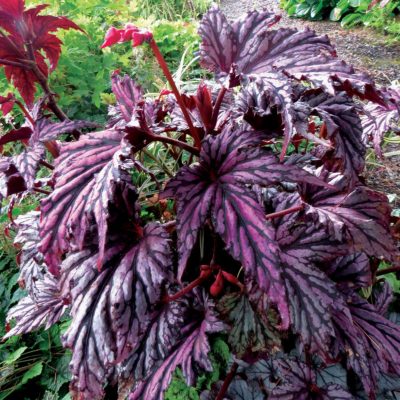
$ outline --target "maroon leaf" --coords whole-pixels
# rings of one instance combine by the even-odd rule
[[[3,114],[3,116],[6,116],[12,109],[16,101],[14,96],[12,93],[8,93],[7,97],[0,96],[0,108]]]
[[[31,66],[25,62],[32,56],[36,62],[38,67],[43,75],[47,77],[49,72],[47,65],[41,51],[45,53],[50,65],[51,71],[56,68],[60,54],[62,42],[52,33],[60,29],[74,29],[82,31],[77,25],[65,17],[45,16],[39,15],[41,11],[47,7],[46,5],[40,5],[25,11],[25,2],[22,0],[1,0],[0,5],[0,26],[9,33],[8,37],[0,37],[0,58],[21,64],[21,66],[5,64],[5,72],[7,79],[15,85],[28,105],[33,104],[34,96],[36,91],[35,87],[35,83],[40,81],[37,74],[31,70]],[[29,45],[31,52],[27,50],[26,45]]]

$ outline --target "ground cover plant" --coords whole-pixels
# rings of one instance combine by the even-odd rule
[[[102,48],[115,48],[126,42],[151,49],[167,81],[164,89],[155,96],[147,96],[134,79],[115,70],[110,80],[116,103],[110,107],[106,127],[82,120],[70,120],[60,107],[48,83],[48,75],[57,65],[61,44],[54,32],[60,29],[81,29],[68,18],[44,15],[45,5],[27,9],[23,0],[0,0],[0,63],[22,97],[4,95],[0,102],[4,113],[17,106],[26,116],[24,124],[0,137],[2,147],[21,141],[20,151],[0,159],[1,196],[12,196],[9,211],[19,248],[20,284],[28,293],[9,311],[6,339],[43,327],[48,329],[66,314],[72,319],[61,338],[62,345],[72,351],[70,393],[76,399],[126,398],[133,399],[169,399],[186,390],[187,398],[218,399],[353,399],[395,398],[400,376],[400,331],[391,288],[382,277],[399,269],[397,246],[392,234],[391,211],[386,196],[365,186],[362,177],[366,150],[370,143],[379,151],[384,122],[374,122],[373,113],[390,114],[390,120],[398,117],[395,89],[379,90],[369,78],[341,61],[327,37],[318,37],[311,30],[273,29],[279,18],[267,11],[253,11],[231,24],[216,6],[203,16],[199,29],[201,66],[215,77],[200,83],[195,91],[180,92],[151,32],[130,23],[108,29]],[[17,196],[27,196],[31,193],[42,196],[40,207],[13,220],[12,206]],[[365,109],[354,98],[372,102]]]

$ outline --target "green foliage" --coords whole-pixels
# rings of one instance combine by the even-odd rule
[[[61,2],[57,0],[49,0],[49,14],[67,16],[85,30],[86,34],[75,31],[65,31],[57,33],[63,43],[62,52],[57,70],[52,73],[50,80],[50,87],[58,96],[58,104],[71,119],[80,119],[93,120],[102,123],[107,112],[107,106],[115,101],[111,95],[110,76],[117,69],[132,76],[143,85],[146,91],[154,92],[165,85],[165,80],[147,47],[130,50],[128,43],[112,49],[100,49],[106,30],[113,25],[120,28],[122,24],[129,22],[151,29],[157,42],[172,70],[178,68],[185,50],[188,49],[183,61],[187,63],[198,48],[197,26],[195,22],[176,21],[177,15],[182,15],[186,18],[197,16],[206,10],[210,2],[206,0],[171,0],[164,2],[149,0],[130,1],[122,0],[65,0]],[[14,92],[19,97],[14,88],[8,84],[2,68],[0,75],[0,93]],[[188,78],[199,78],[199,69],[197,64],[193,64]],[[13,124],[17,125],[22,120],[20,111],[16,109],[13,112],[14,119]],[[34,5],[40,4],[42,0],[33,0],[28,3]],[[165,21],[167,17],[175,21]]]
[[[206,12],[211,3],[209,0],[168,0],[164,1],[156,0],[137,0],[137,8],[141,10],[141,17],[147,18],[151,16],[155,16],[170,20],[175,20],[178,18],[184,19],[193,18],[199,18],[202,14]]]
[[[211,344],[211,350],[210,359],[213,367],[212,371],[199,376],[195,386],[188,386],[180,369],[176,370],[171,383],[168,389],[165,393],[165,400],[200,400],[199,392],[211,389],[212,384],[218,381],[221,377],[225,375],[227,366],[230,359],[230,350],[224,339],[218,336],[214,338]]]
[[[379,31],[390,35],[393,41],[400,41],[400,0],[392,0],[386,5],[382,7],[378,4],[370,9],[371,0],[281,0],[282,5],[289,15],[297,17],[315,20],[326,19],[328,18],[333,21],[341,21],[341,25],[345,27],[352,27],[358,25],[362,25],[374,28]]]
[[[68,393],[69,372],[68,367],[70,356],[61,346],[60,335],[67,327],[68,321],[64,322],[54,326],[47,331],[41,331],[19,337],[15,336],[0,345],[0,399],[59,400]],[[25,291],[18,286],[19,271],[15,262],[16,256],[16,250],[12,244],[12,234],[8,237],[3,233],[6,225],[6,215],[0,215],[2,221],[0,227],[0,337],[6,333],[6,315],[9,308],[16,304],[21,297],[25,296]],[[37,207],[36,201],[30,203],[24,202],[13,209],[15,216]]]

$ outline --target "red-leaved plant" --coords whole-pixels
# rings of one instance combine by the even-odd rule
[[[382,398],[400,386],[400,327],[386,318],[392,297],[390,288],[377,279],[384,271],[376,271],[380,259],[396,262],[397,249],[390,232],[390,209],[386,196],[365,186],[362,179],[369,136],[374,136],[373,127],[363,132],[360,116],[361,107],[351,100],[355,96],[389,109],[387,92],[378,90],[370,79],[339,60],[327,37],[318,37],[311,30],[271,29],[278,17],[266,11],[252,11],[231,24],[217,7],[211,8],[199,25],[201,66],[215,74],[215,80],[202,82],[195,93],[180,93],[150,32],[129,24],[123,29],[110,28],[103,47],[125,41],[150,46],[172,89],[151,100],[129,76],[112,75],[112,89],[116,98],[106,129],[83,134],[79,130],[93,128],[90,123],[69,121],[59,108],[47,83],[48,70],[56,67],[61,43],[51,32],[59,28],[80,29],[65,17],[40,16],[44,5],[25,11],[24,0],[0,0],[0,60],[26,104],[12,96],[1,97],[3,112],[18,104],[27,117],[24,126],[1,137],[0,144],[20,140],[26,145],[23,153],[0,159],[1,193],[5,196],[31,191],[44,193],[39,210],[18,218],[15,242],[20,245],[21,283],[29,293],[7,315],[11,328],[6,337],[53,325],[66,312],[73,318],[61,341],[72,350],[70,389],[74,399],[103,399],[107,385],[118,385],[120,399],[162,399],[177,367],[191,386],[202,371],[211,371],[210,337],[222,334],[231,348],[231,363],[225,379],[201,394],[201,399],[325,399]],[[150,215],[140,212],[150,196],[133,185],[132,171],[147,175],[157,189]],[[162,164],[151,151],[159,143],[176,168],[153,171],[145,162],[151,157]],[[35,179],[39,164],[52,168],[45,156],[55,157],[51,180]],[[32,108],[36,83],[42,86],[45,94]],[[68,142],[58,142],[60,133],[75,132]],[[365,299],[360,289],[372,287],[372,295]],[[62,121],[53,122],[49,111]]]

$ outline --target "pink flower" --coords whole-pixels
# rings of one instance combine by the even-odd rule
[[[152,40],[153,36],[151,32],[144,29],[141,29],[131,24],[127,24],[124,29],[116,29],[115,27],[111,27],[106,33],[105,40],[101,47],[102,48],[114,45],[114,44],[128,41],[132,41],[132,48],[140,45],[144,42],[148,42]]]

